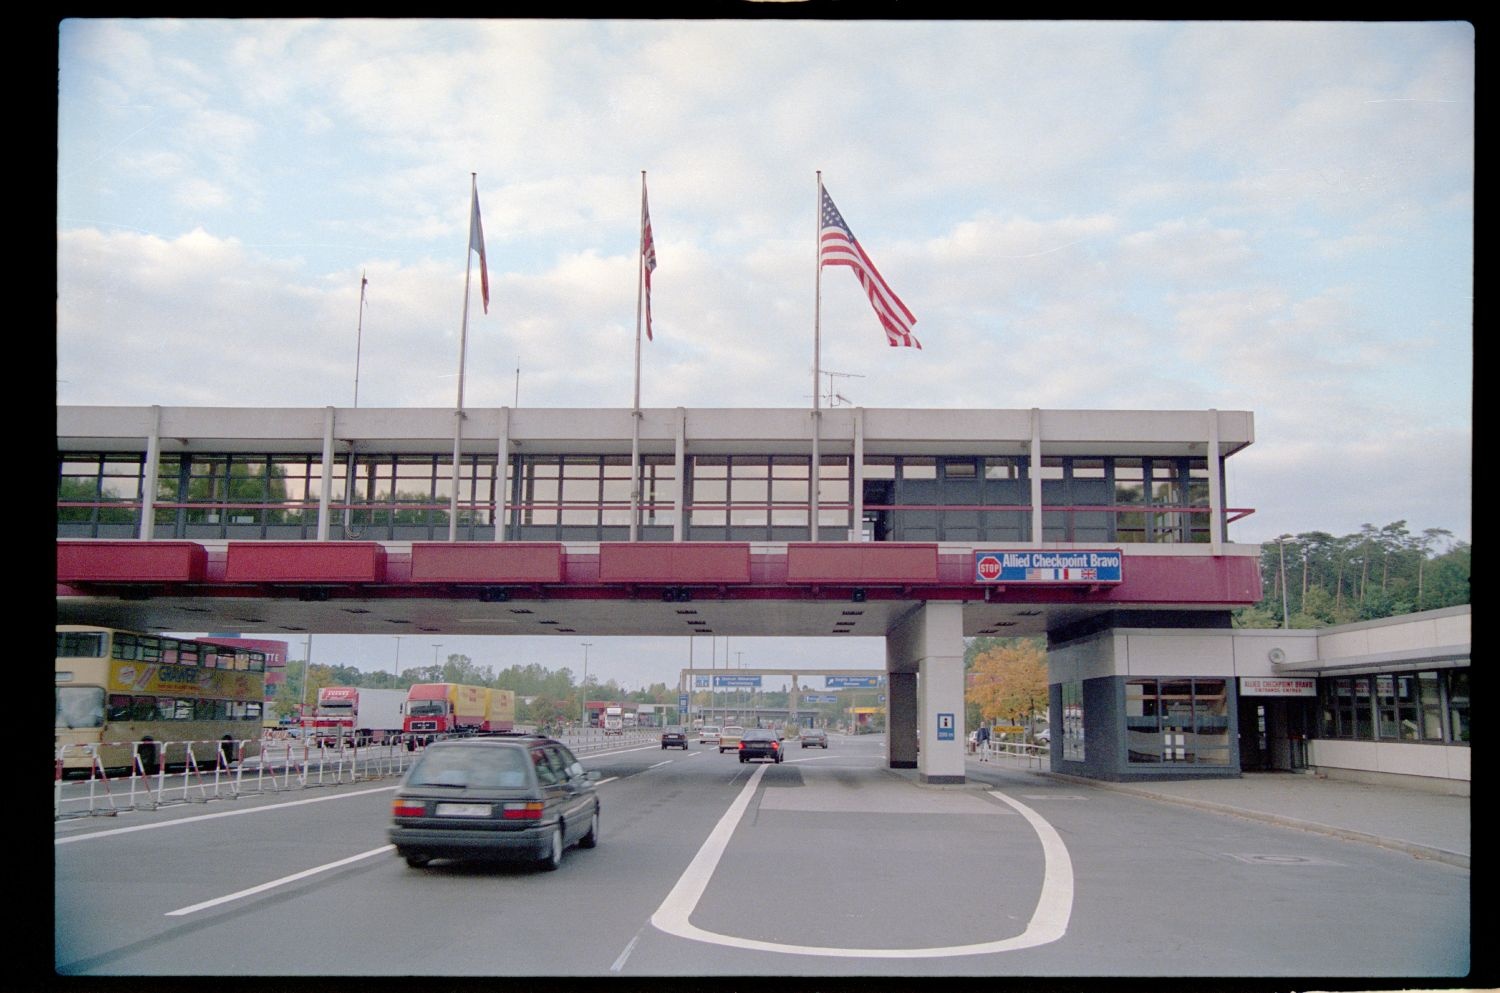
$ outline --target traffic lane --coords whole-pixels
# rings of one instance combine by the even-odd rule
[[[194,933],[245,912],[248,906],[269,903],[281,905],[308,891],[328,886],[340,869],[184,919],[168,916],[174,911],[266,883],[299,871],[328,865],[383,846],[394,782],[375,786],[360,784],[304,794],[202,805],[184,805],[96,820],[97,830],[57,837],[54,847],[54,959],[59,972],[136,972],[133,963],[150,962],[147,972],[190,973],[204,968],[191,963],[202,955],[186,954],[180,964],[152,953],[151,945],[187,930]]]

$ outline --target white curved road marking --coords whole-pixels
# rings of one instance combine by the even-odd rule
[[[1044,851],[1044,877],[1038,901],[1024,932],[1011,938],[961,945],[908,948],[848,948],[789,944],[744,938],[707,931],[691,924],[690,917],[706,889],[734,831],[746,811],[767,766],[758,767],[651,919],[652,925],[666,933],[691,940],[751,950],[813,956],[857,958],[931,958],[998,953],[1034,947],[1058,940],[1065,934],[1073,900],[1073,871],[1066,847],[1053,827],[1034,810],[996,790],[988,792],[1023,815],[1038,835]]]

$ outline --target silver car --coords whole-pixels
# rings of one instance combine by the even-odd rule
[[[825,729],[808,727],[801,730],[799,735],[803,749],[816,746],[828,749],[828,737]]]

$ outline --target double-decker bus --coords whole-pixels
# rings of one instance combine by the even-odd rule
[[[56,710],[55,743],[66,771],[94,768],[94,754],[103,768],[155,771],[159,763],[170,767],[194,763],[201,769],[216,766],[221,755],[230,761],[259,755],[264,703],[265,653],[247,648],[81,625],[56,626]]]

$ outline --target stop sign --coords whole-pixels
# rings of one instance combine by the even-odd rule
[[[977,563],[977,572],[982,579],[991,580],[998,578],[1001,571],[1001,562],[996,556],[988,555],[980,558]]]

